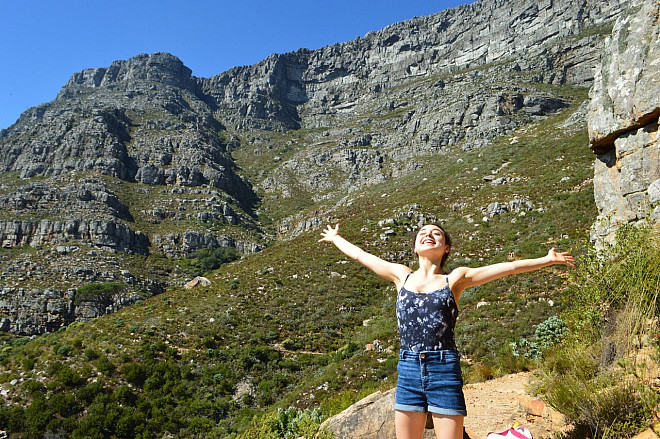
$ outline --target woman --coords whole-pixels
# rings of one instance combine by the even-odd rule
[[[395,405],[395,426],[397,439],[418,439],[423,437],[427,411],[432,413],[435,434],[438,439],[458,439],[463,437],[463,421],[467,413],[463,393],[459,357],[454,341],[454,328],[458,310],[457,304],[461,294],[467,288],[483,284],[505,276],[534,270],[555,264],[574,265],[574,259],[567,252],[557,253],[553,247],[545,257],[500,263],[477,268],[460,267],[445,275],[444,266],[451,249],[451,237],[438,223],[424,225],[415,236],[414,251],[418,256],[419,268],[414,271],[405,265],[388,262],[361,249],[340,236],[338,223],[334,228],[328,225],[318,242],[331,242],[343,253],[367,267],[380,276],[394,283],[398,292],[396,310],[401,342]]]

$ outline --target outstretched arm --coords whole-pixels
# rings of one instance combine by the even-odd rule
[[[334,228],[328,225],[325,230],[321,232],[322,238],[317,242],[331,242],[341,251],[347,256],[355,260],[373,271],[373,272],[389,281],[394,282],[398,287],[402,279],[412,270],[404,265],[392,263],[384,260],[363,250],[357,246],[351,243],[339,235],[339,226],[337,223]]]
[[[459,294],[465,289],[474,286],[484,284],[491,281],[508,275],[521,273],[539,269],[556,264],[562,264],[574,266],[575,259],[567,252],[557,253],[553,247],[545,257],[533,259],[527,259],[490,265],[476,268],[460,267],[453,271],[451,276],[455,276],[453,289],[455,294]]]

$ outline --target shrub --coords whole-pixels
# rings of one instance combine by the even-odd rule
[[[116,366],[106,357],[105,356],[101,356],[98,360],[96,364],[97,370],[102,373],[107,374],[111,374],[116,370]]]
[[[492,369],[487,365],[483,363],[477,363],[466,369],[467,378],[466,381],[470,383],[474,383],[486,381],[492,379],[494,376]]]
[[[562,341],[567,333],[568,329],[565,323],[557,316],[552,316],[538,325],[534,335],[536,335],[538,344],[543,348],[547,348]]]
[[[326,431],[319,432],[319,427],[323,419],[318,409],[307,409],[301,410],[291,407],[285,410],[281,408],[274,412],[269,413],[260,419],[255,419],[256,426],[239,435],[239,439],[266,439],[279,438],[290,439],[305,438],[332,439],[332,434]]]
[[[89,348],[85,350],[84,353],[86,359],[91,361],[96,359],[99,358],[99,354],[96,350],[92,348]]]
[[[207,272],[218,268],[223,264],[236,260],[240,257],[238,252],[235,247],[221,247],[214,249],[201,249],[196,252],[194,256],[203,272]]]
[[[35,380],[27,380],[23,385],[24,390],[29,394],[34,395],[43,393],[45,391],[45,387],[39,382]]]
[[[141,387],[145,382],[149,375],[147,367],[141,364],[135,363],[128,363],[123,366],[121,371],[125,379],[130,383]]]
[[[23,360],[22,364],[24,369],[28,371],[34,370],[33,369],[36,364],[36,360],[35,358],[27,357]]]
[[[57,377],[60,382],[66,387],[75,387],[79,386],[85,382],[85,378],[69,367],[66,366],[59,369],[57,373]]]
[[[58,355],[62,357],[67,357],[71,355],[72,351],[72,347],[69,345],[62,345],[57,348],[56,353]]]
[[[136,396],[128,386],[118,386],[113,392],[113,396],[117,402],[123,405],[133,406],[138,398]]]

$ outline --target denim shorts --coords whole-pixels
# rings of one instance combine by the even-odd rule
[[[458,352],[451,350],[446,350],[423,352],[415,352],[401,349],[398,367],[398,377],[394,409],[402,411],[417,412],[429,412],[447,415],[460,416],[467,416],[467,411],[462,387],[463,383],[460,367],[460,358]]]

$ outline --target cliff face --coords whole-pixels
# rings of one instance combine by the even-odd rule
[[[289,127],[307,127],[330,126],[351,116],[360,106],[377,105],[381,92],[416,78],[474,68],[492,63],[517,61],[519,69],[534,71],[540,81],[558,84],[586,85],[591,83],[600,43],[592,30],[615,19],[626,2],[613,0],[596,2],[547,0],[535,2],[515,0],[511,1],[481,1],[432,15],[394,24],[364,37],[312,51],[305,50],[281,55],[274,55],[253,66],[234,69],[201,82],[203,91],[211,96],[218,106],[234,113],[227,122],[238,128],[266,126],[269,122],[279,122]]]
[[[597,156],[594,173],[595,197],[600,216],[592,229],[592,238],[600,244],[614,241],[616,230],[623,224],[640,221],[657,223],[660,219],[660,145],[658,137],[658,119],[660,115],[660,5],[656,2],[637,2],[625,17],[618,20],[610,37],[606,41],[601,63],[597,70],[590,103],[588,124],[591,146]]]

